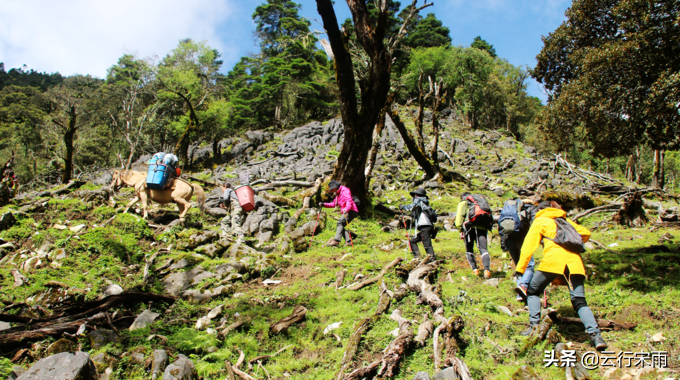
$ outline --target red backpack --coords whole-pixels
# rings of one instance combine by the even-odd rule
[[[466,200],[468,203],[468,209],[467,222],[472,225],[477,225],[477,226],[490,228],[493,224],[493,217],[489,205],[484,196],[476,194],[466,196]]]

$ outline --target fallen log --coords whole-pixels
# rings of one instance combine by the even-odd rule
[[[620,322],[612,320],[604,319],[596,319],[599,328],[603,330],[612,330],[616,331],[623,330],[634,330],[638,325],[634,323]],[[582,322],[580,318],[573,317],[569,317],[557,316],[555,322],[559,324],[571,324],[578,325],[582,326]]]
[[[263,186],[252,189],[257,193],[261,191],[269,190],[273,189],[277,187],[294,186],[303,187],[313,187],[316,183],[304,181],[289,180],[285,181],[273,181]]]
[[[328,177],[324,178],[317,178],[314,183],[314,185],[310,188],[299,193],[297,196],[298,199],[303,199],[307,197],[314,199],[315,199],[319,198],[316,196],[320,193],[321,185],[326,181],[331,179]]]
[[[289,198],[284,197],[279,195],[270,194],[265,191],[261,191],[258,195],[263,198],[274,203],[278,204],[282,204],[288,206],[294,206],[298,203],[297,202]]]
[[[226,327],[218,333],[218,339],[223,340],[225,339],[228,334],[232,331],[237,329],[245,325],[246,325],[251,321],[248,319],[244,319],[237,321]]]
[[[624,203],[612,203],[590,209],[589,209],[576,215],[571,219],[577,222],[578,222],[578,219],[582,218],[589,215],[600,211],[611,210],[619,209],[622,205]]]
[[[377,282],[381,280],[388,271],[403,261],[403,257],[397,257],[385,267],[381,271],[377,276],[370,278],[353,285],[349,286],[348,289],[355,291],[360,289],[364,287]]]
[[[0,337],[0,352],[5,353],[9,352],[29,343],[43,340],[50,337],[60,338],[63,334],[68,333],[72,334],[76,333],[83,324],[93,325],[93,324],[106,321],[105,313],[100,312],[93,316],[69,322],[63,322],[36,329],[24,331],[14,331],[17,329],[6,330]]]
[[[421,347],[425,346],[426,341],[433,332],[434,328],[434,325],[432,321],[428,319],[426,314],[425,321],[422,322],[418,328],[416,336],[414,340]]]
[[[382,292],[376,310],[372,316],[365,318],[359,322],[355,330],[349,339],[342,358],[339,370],[335,378],[337,380],[345,379],[345,373],[352,363],[358,349],[362,336],[373,327],[373,324],[378,318],[382,314],[389,308],[391,297],[387,292]]]
[[[531,348],[532,348],[538,343],[544,340],[548,334],[553,325],[553,321],[549,315],[545,315],[538,325],[534,327],[532,332],[528,339],[524,345],[520,350],[519,355],[521,357],[527,354]]]
[[[299,305],[292,311],[291,315],[278,321],[274,323],[270,326],[270,334],[276,334],[288,329],[292,324],[303,321],[306,317],[307,310],[303,305]]]
[[[399,335],[389,344],[385,350],[382,358],[373,362],[367,366],[354,370],[343,379],[347,380],[359,380],[368,377],[375,373],[375,377],[380,378],[389,378],[394,376],[399,363],[412,343],[414,335],[410,321],[402,317],[400,310],[395,310],[389,318],[398,322],[399,326]]]

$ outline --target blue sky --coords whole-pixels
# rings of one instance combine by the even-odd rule
[[[115,2],[83,0],[22,0],[21,2],[3,1],[0,10],[0,62],[4,62],[6,69],[26,65],[30,69],[71,75],[77,73],[104,77],[107,69],[124,53],[134,53],[141,57],[163,56],[177,45],[178,40],[188,37],[204,41],[221,52],[226,73],[242,56],[259,51],[253,37],[254,25],[251,16],[260,1],[225,0],[119,0]],[[563,13],[572,3],[567,0],[433,0],[434,5],[424,10],[424,14],[432,11],[450,29],[454,44],[468,46],[477,35],[493,44],[499,56],[516,65],[534,65],[536,56],[542,48],[541,36],[546,35],[558,27],[565,18]],[[312,20],[312,30],[323,31],[314,0],[297,0],[302,6],[301,14]],[[340,22],[351,15],[345,1],[336,0],[335,8]],[[545,99],[541,89],[533,80],[528,89],[530,94]]]

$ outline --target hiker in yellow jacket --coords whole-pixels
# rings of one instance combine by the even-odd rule
[[[521,335],[530,335],[540,323],[541,305],[539,295],[543,293],[547,285],[557,279],[564,279],[569,287],[572,306],[579,316],[590,336],[592,345],[599,351],[605,350],[607,345],[602,337],[595,318],[586,301],[584,288],[585,276],[585,268],[580,254],[567,250],[553,241],[556,237],[558,231],[556,219],[563,218],[572,226],[581,237],[583,242],[588,241],[591,234],[589,230],[566,218],[566,214],[564,210],[551,207],[551,202],[547,201],[539,204],[536,217],[524,241],[516,270],[519,274],[523,274],[534,252],[540,244],[544,243],[543,257],[531,280],[527,290],[527,301],[529,309],[531,327]],[[560,206],[556,204],[552,206]]]

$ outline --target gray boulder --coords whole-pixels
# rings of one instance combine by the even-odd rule
[[[14,216],[11,212],[5,212],[0,218],[0,231],[3,231],[12,227],[16,222],[16,220]]]
[[[131,326],[129,327],[129,331],[133,331],[139,329],[147,327],[153,323],[153,322],[160,314],[152,312],[147,309],[142,312],[135,320]]]
[[[215,274],[204,270],[200,266],[184,272],[173,273],[165,277],[162,282],[166,292],[175,296],[179,296],[185,290],[191,286],[197,284],[205,279],[216,276]]]
[[[88,353],[79,351],[73,354],[64,352],[48,357],[37,362],[27,371],[17,378],[17,380],[96,380],[98,377],[95,367]]]
[[[163,376],[162,380],[192,380],[196,378],[195,368],[193,362],[185,356],[179,353],[177,360],[172,364],[166,367]]]
[[[110,185],[113,179],[112,173],[109,171],[104,171],[99,175],[91,181],[94,185],[105,186]]]
[[[89,333],[89,337],[90,341],[92,347],[96,349],[100,348],[109,343],[119,343],[119,338],[115,331],[106,329],[97,329],[99,330],[94,330]]]
[[[154,380],[162,374],[165,370],[168,364],[168,356],[166,351],[161,349],[157,349],[159,350],[154,350],[153,355],[152,366],[151,370],[152,376],[152,380]]]
[[[529,146],[525,146],[524,149],[524,153],[529,154],[533,154],[537,153],[537,149],[535,147]]]
[[[515,143],[513,140],[509,139],[505,139],[501,141],[497,143],[496,142],[496,147],[502,149],[515,149],[516,147]]]
[[[426,372],[419,372],[414,376],[413,380],[430,380],[429,374]]]

